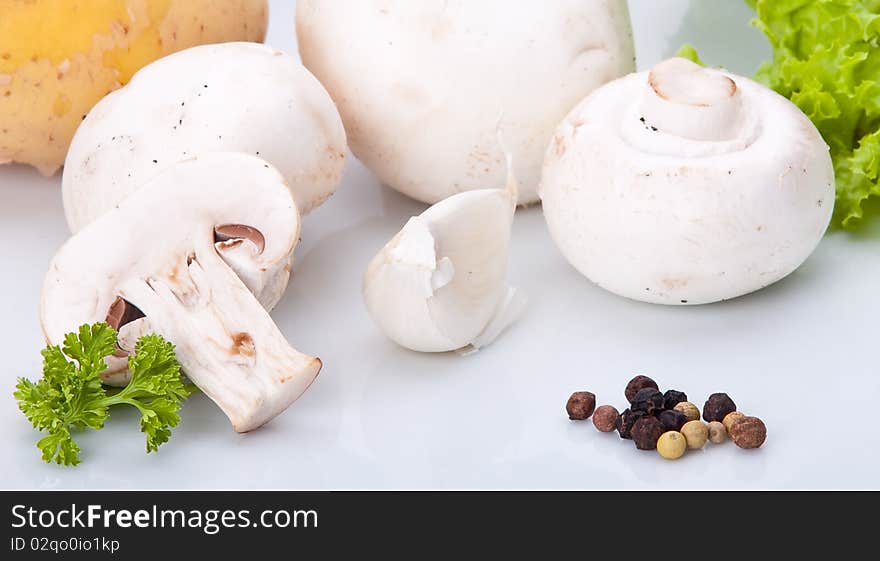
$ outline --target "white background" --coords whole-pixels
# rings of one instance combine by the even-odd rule
[[[34,444],[38,438],[11,398],[16,376],[39,376],[42,339],[37,317],[38,297],[47,263],[66,238],[58,177],[47,179],[20,165],[0,169],[0,237],[3,241],[0,282],[0,430],[3,438],[0,488],[298,488],[878,488],[880,385],[877,365],[880,263],[880,226],[857,234],[829,233],[811,259],[791,277],[757,294],[718,305],[670,308],[626,301],[593,286],[566,263],[550,241],[539,207],[517,213],[509,278],[532,297],[526,316],[492,346],[472,356],[417,354],[400,349],[382,337],[369,320],[360,298],[361,273],[372,255],[422,206],[382,187],[352,158],[337,195],[305,220],[293,281],[273,317],[296,348],[320,356],[326,366],[313,387],[286,413],[254,434],[235,435],[222,413],[203,395],[185,404],[182,423],[159,453],[146,455],[135,411],[115,410],[103,431],[78,434],[84,464],[72,469],[42,463]],[[679,462],[667,462],[654,453],[636,451],[632,443],[567,419],[563,406],[571,391],[589,388],[603,402],[623,408],[623,385],[637,371],[654,377],[662,386],[685,390],[699,406],[710,392],[727,391],[744,411],[762,417],[770,430],[766,445],[757,451],[742,451],[730,443],[689,453]],[[673,53],[683,41],[695,42],[705,60],[748,75],[769,52],[762,34],[748,27],[750,12],[740,0],[631,0],[639,67],[644,68]],[[269,42],[294,54],[293,1],[273,0]]]

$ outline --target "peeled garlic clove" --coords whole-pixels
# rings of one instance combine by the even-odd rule
[[[520,291],[508,286],[505,281],[513,215],[516,204],[516,183],[511,174],[506,189],[483,189],[456,194],[432,206],[419,216],[412,217],[398,234],[374,257],[365,273],[363,291],[369,313],[385,334],[403,347],[421,352],[442,352],[470,348],[475,349],[490,343],[520,315],[526,300]]]

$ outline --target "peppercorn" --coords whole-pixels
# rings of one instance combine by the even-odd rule
[[[593,413],[595,406],[595,395],[587,391],[581,391],[572,393],[566,405],[566,410],[571,420],[584,420],[589,418]]]
[[[675,390],[667,390],[664,394],[664,409],[673,409],[678,403],[682,402],[686,402],[688,399],[686,393]]]
[[[700,420],[688,421],[682,428],[681,433],[686,437],[688,448],[695,449],[702,449],[708,439],[708,428],[706,424]]]
[[[689,402],[682,402],[678,404],[672,409],[682,412],[687,417],[688,421],[697,420],[700,418],[700,411],[693,403]]]
[[[659,438],[665,432],[661,423],[656,417],[648,416],[644,416],[637,420],[633,426],[631,432],[632,438],[639,450],[651,450],[655,449]]]
[[[722,421],[727,414],[736,410],[736,406],[732,399],[725,393],[715,393],[710,395],[703,408],[703,418],[706,422],[717,421]]]
[[[602,405],[595,410],[592,417],[594,426],[601,432],[610,432],[615,430],[617,421],[620,415],[615,407],[608,405]]]
[[[631,403],[631,408],[635,411],[640,411],[650,415],[657,413],[663,410],[663,405],[664,399],[662,394],[655,388],[643,388],[636,393]]]
[[[745,416],[744,414],[738,411],[734,411],[726,415],[722,421],[723,425],[728,432],[735,421]]]
[[[644,416],[645,413],[633,411],[627,408],[618,418],[616,424],[616,428],[618,431],[621,438],[626,439],[632,439],[631,432],[633,427],[637,420]]]
[[[675,431],[667,431],[661,435],[657,442],[656,446],[657,450],[662,457],[667,459],[674,460],[679,458],[684,454],[687,445],[685,437],[679,432]]]
[[[669,409],[661,412],[657,417],[663,425],[666,431],[679,431],[688,420],[685,414],[679,411],[673,409]]]
[[[632,403],[635,396],[638,391],[645,388],[652,388],[656,390],[658,389],[657,383],[649,377],[642,375],[637,375],[629,381],[625,389],[625,396],[628,402]]]
[[[727,430],[723,424],[723,423],[717,421],[713,421],[708,424],[709,437],[709,441],[716,444],[722,443],[726,440],[728,435]]]
[[[731,426],[729,432],[731,438],[738,447],[746,449],[758,448],[764,443],[767,434],[765,423],[756,417],[745,416],[736,420]]]

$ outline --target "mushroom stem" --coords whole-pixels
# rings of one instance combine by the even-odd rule
[[[672,58],[657,65],[649,72],[647,84],[643,91],[639,110],[646,126],[678,137],[702,141],[720,141],[735,138],[740,128],[742,103],[740,94],[735,82],[723,73],[702,67],[682,58]]]
[[[215,227],[214,232],[215,246],[220,256],[257,298],[266,310],[272,310],[283,294],[289,280],[292,256],[270,267],[255,268],[251,266],[254,256],[262,253],[265,247],[265,238],[259,230],[249,226],[236,224]]]
[[[211,245],[178,260],[167,273],[146,278],[131,278],[120,285],[120,296],[143,311],[149,320],[152,329],[175,343],[182,368],[189,378],[223,410],[237,432],[245,432],[258,428],[283,411],[307,389],[320,371],[321,361],[293,349],[258,301],[238,277],[217,255]]]

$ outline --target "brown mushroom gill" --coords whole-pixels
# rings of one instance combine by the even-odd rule
[[[130,323],[138,319],[145,317],[145,315],[138,307],[122,298],[117,296],[109,308],[106,317],[106,322],[118,333],[121,328]],[[117,344],[117,349],[114,353],[114,356],[121,357],[129,356],[129,352],[122,348]]]
[[[265,247],[265,239],[262,233],[257,229],[247,225],[239,224],[222,224],[214,227],[214,239],[215,243],[228,242],[234,240],[246,240],[252,243],[257,249],[258,253],[262,253]]]
[[[250,226],[241,224],[224,224],[214,227],[214,243],[221,243],[239,241],[248,241],[252,243],[260,254],[265,249],[265,238],[259,230]],[[146,316],[138,307],[122,298],[117,296],[109,308],[106,317],[106,322],[117,332],[126,325]],[[123,357],[128,356],[129,352],[117,345],[117,349],[113,356]],[[191,258],[187,258],[187,264],[191,263]]]

